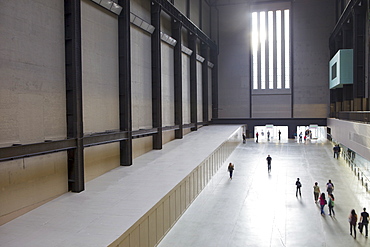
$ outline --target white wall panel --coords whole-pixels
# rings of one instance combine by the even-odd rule
[[[174,54],[173,47],[162,41],[161,46],[161,65],[162,95],[162,126],[171,126],[175,125],[174,120],[175,111],[174,106]]]
[[[25,143],[42,142],[46,139],[64,139],[66,135],[66,123],[65,70],[64,49],[65,45],[64,36],[64,6],[62,1],[51,0],[49,1],[0,1],[0,45],[0,114],[1,118],[0,125],[0,146],[8,146],[14,143]]]
[[[182,90],[183,96],[182,100],[183,106],[183,123],[188,125],[191,121],[190,113],[190,57],[187,55],[183,53],[182,56]]]
[[[83,107],[84,133],[102,132],[108,130],[114,130],[119,129],[119,111],[118,64],[118,22],[117,17],[107,11],[103,11],[100,7],[90,1],[85,0],[81,2],[82,36],[82,55]]]
[[[136,27],[131,24],[131,71],[132,109],[132,126],[133,130],[152,128],[152,100],[151,67],[151,36],[147,33]]]
[[[203,100],[202,102],[203,97],[202,92],[203,92],[202,83],[202,63],[198,61],[197,60],[196,66],[197,70],[196,74],[197,72],[197,120],[198,122],[202,122],[203,120]]]

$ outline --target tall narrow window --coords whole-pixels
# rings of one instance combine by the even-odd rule
[[[280,89],[282,88],[282,54],[281,50],[282,48],[282,37],[281,18],[281,11],[279,10],[277,11],[276,12],[276,42],[277,56],[276,54],[277,60],[276,72],[277,74],[277,88]]]
[[[290,27],[289,20],[289,10],[284,10],[284,24],[285,42],[285,88],[290,88],[290,41],[289,43],[290,39],[289,25]]]
[[[261,80],[261,89],[265,89],[266,87],[266,70],[265,72],[266,66],[265,67],[266,59],[266,48],[265,44],[266,40],[265,19],[265,12],[260,12],[260,42],[261,60],[260,64],[261,66],[261,72],[260,76]]]
[[[274,10],[254,12],[252,14],[252,67],[252,85],[253,89],[265,90],[272,89],[289,89],[291,85],[290,68],[290,28],[289,9],[286,8],[282,9],[277,8]]]
[[[274,85],[274,31],[273,27],[274,23],[273,15],[273,11],[269,11],[268,14],[268,30],[269,56],[269,89],[273,89]]]
[[[254,89],[258,89],[258,45],[259,41],[258,34],[258,17],[256,12],[252,13],[252,53],[253,61],[252,59],[253,69],[253,87]]]

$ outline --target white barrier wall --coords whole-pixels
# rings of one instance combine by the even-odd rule
[[[212,177],[222,165],[240,142],[241,128],[221,145],[200,164],[174,188],[155,205],[139,220],[128,230],[109,246],[113,247],[116,246],[132,247],[136,246],[145,247],[152,247],[159,243],[159,242],[181,216],[203,189]]]

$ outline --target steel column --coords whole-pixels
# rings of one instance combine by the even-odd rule
[[[194,34],[190,32],[188,36],[189,48],[193,51],[190,57],[190,111],[191,111],[190,115],[191,121],[194,125],[195,126],[191,129],[193,130],[197,130],[198,129],[197,116],[197,69],[196,62],[197,64],[196,56],[197,50],[196,46],[197,38]]]
[[[151,7],[151,23],[155,28],[151,40],[151,50],[152,72],[152,116],[153,128],[157,128],[158,132],[153,135],[153,149],[162,149],[162,117],[161,86],[161,47],[160,26],[161,22],[160,21],[161,5],[152,0]]]
[[[204,59],[202,66],[202,92],[203,118],[203,122],[208,124],[209,120],[209,102],[208,104],[209,98],[208,92],[209,84],[209,79],[208,72],[209,68],[208,66],[209,56],[209,52],[208,45],[207,45],[203,42],[201,42],[201,54]]]
[[[353,10],[353,46],[354,50],[353,55],[353,74],[354,78],[353,89],[353,98],[365,98],[365,54],[366,46],[365,42],[366,38],[365,33],[366,35],[366,13],[367,7],[366,1],[362,1],[360,6],[356,5]]]
[[[132,165],[132,115],[131,110],[132,106],[131,99],[131,55],[130,32],[130,1],[124,0],[119,0],[119,3],[123,8],[118,18],[119,49],[119,95],[120,127],[120,131],[124,131],[127,132],[127,140],[120,141],[120,166],[127,166]]]
[[[179,129],[175,131],[175,139],[179,139],[183,138],[183,119],[182,88],[182,33],[182,25],[180,22],[173,18],[171,27],[172,31],[172,36],[177,42],[174,48],[174,86],[175,116],[175,125],[179,125]]]
[[[82,69],[81,46],[81,8],[80,1],[66,0],[64,2],[65,20],[65,59],[66,77],[67,127],[67,138],[76,138],[76,148],[68,150],[68,181],[69,189],[73,192],[80,192],[84,190],[84,167],[83,136],[83,125],[82,102]]]
[[[217,119],[218,117],[218,73],[218,51],[215,49],[211,49],[210,52],[211,57],[211,61],[214,65],[212,69],[212,119]]]

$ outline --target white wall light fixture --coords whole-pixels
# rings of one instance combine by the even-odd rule
[[[122,8],[117,2],[118,1],[108,0],[90,0],[93,2],[103,7],[113,13],[117,15],[121,14]]]

